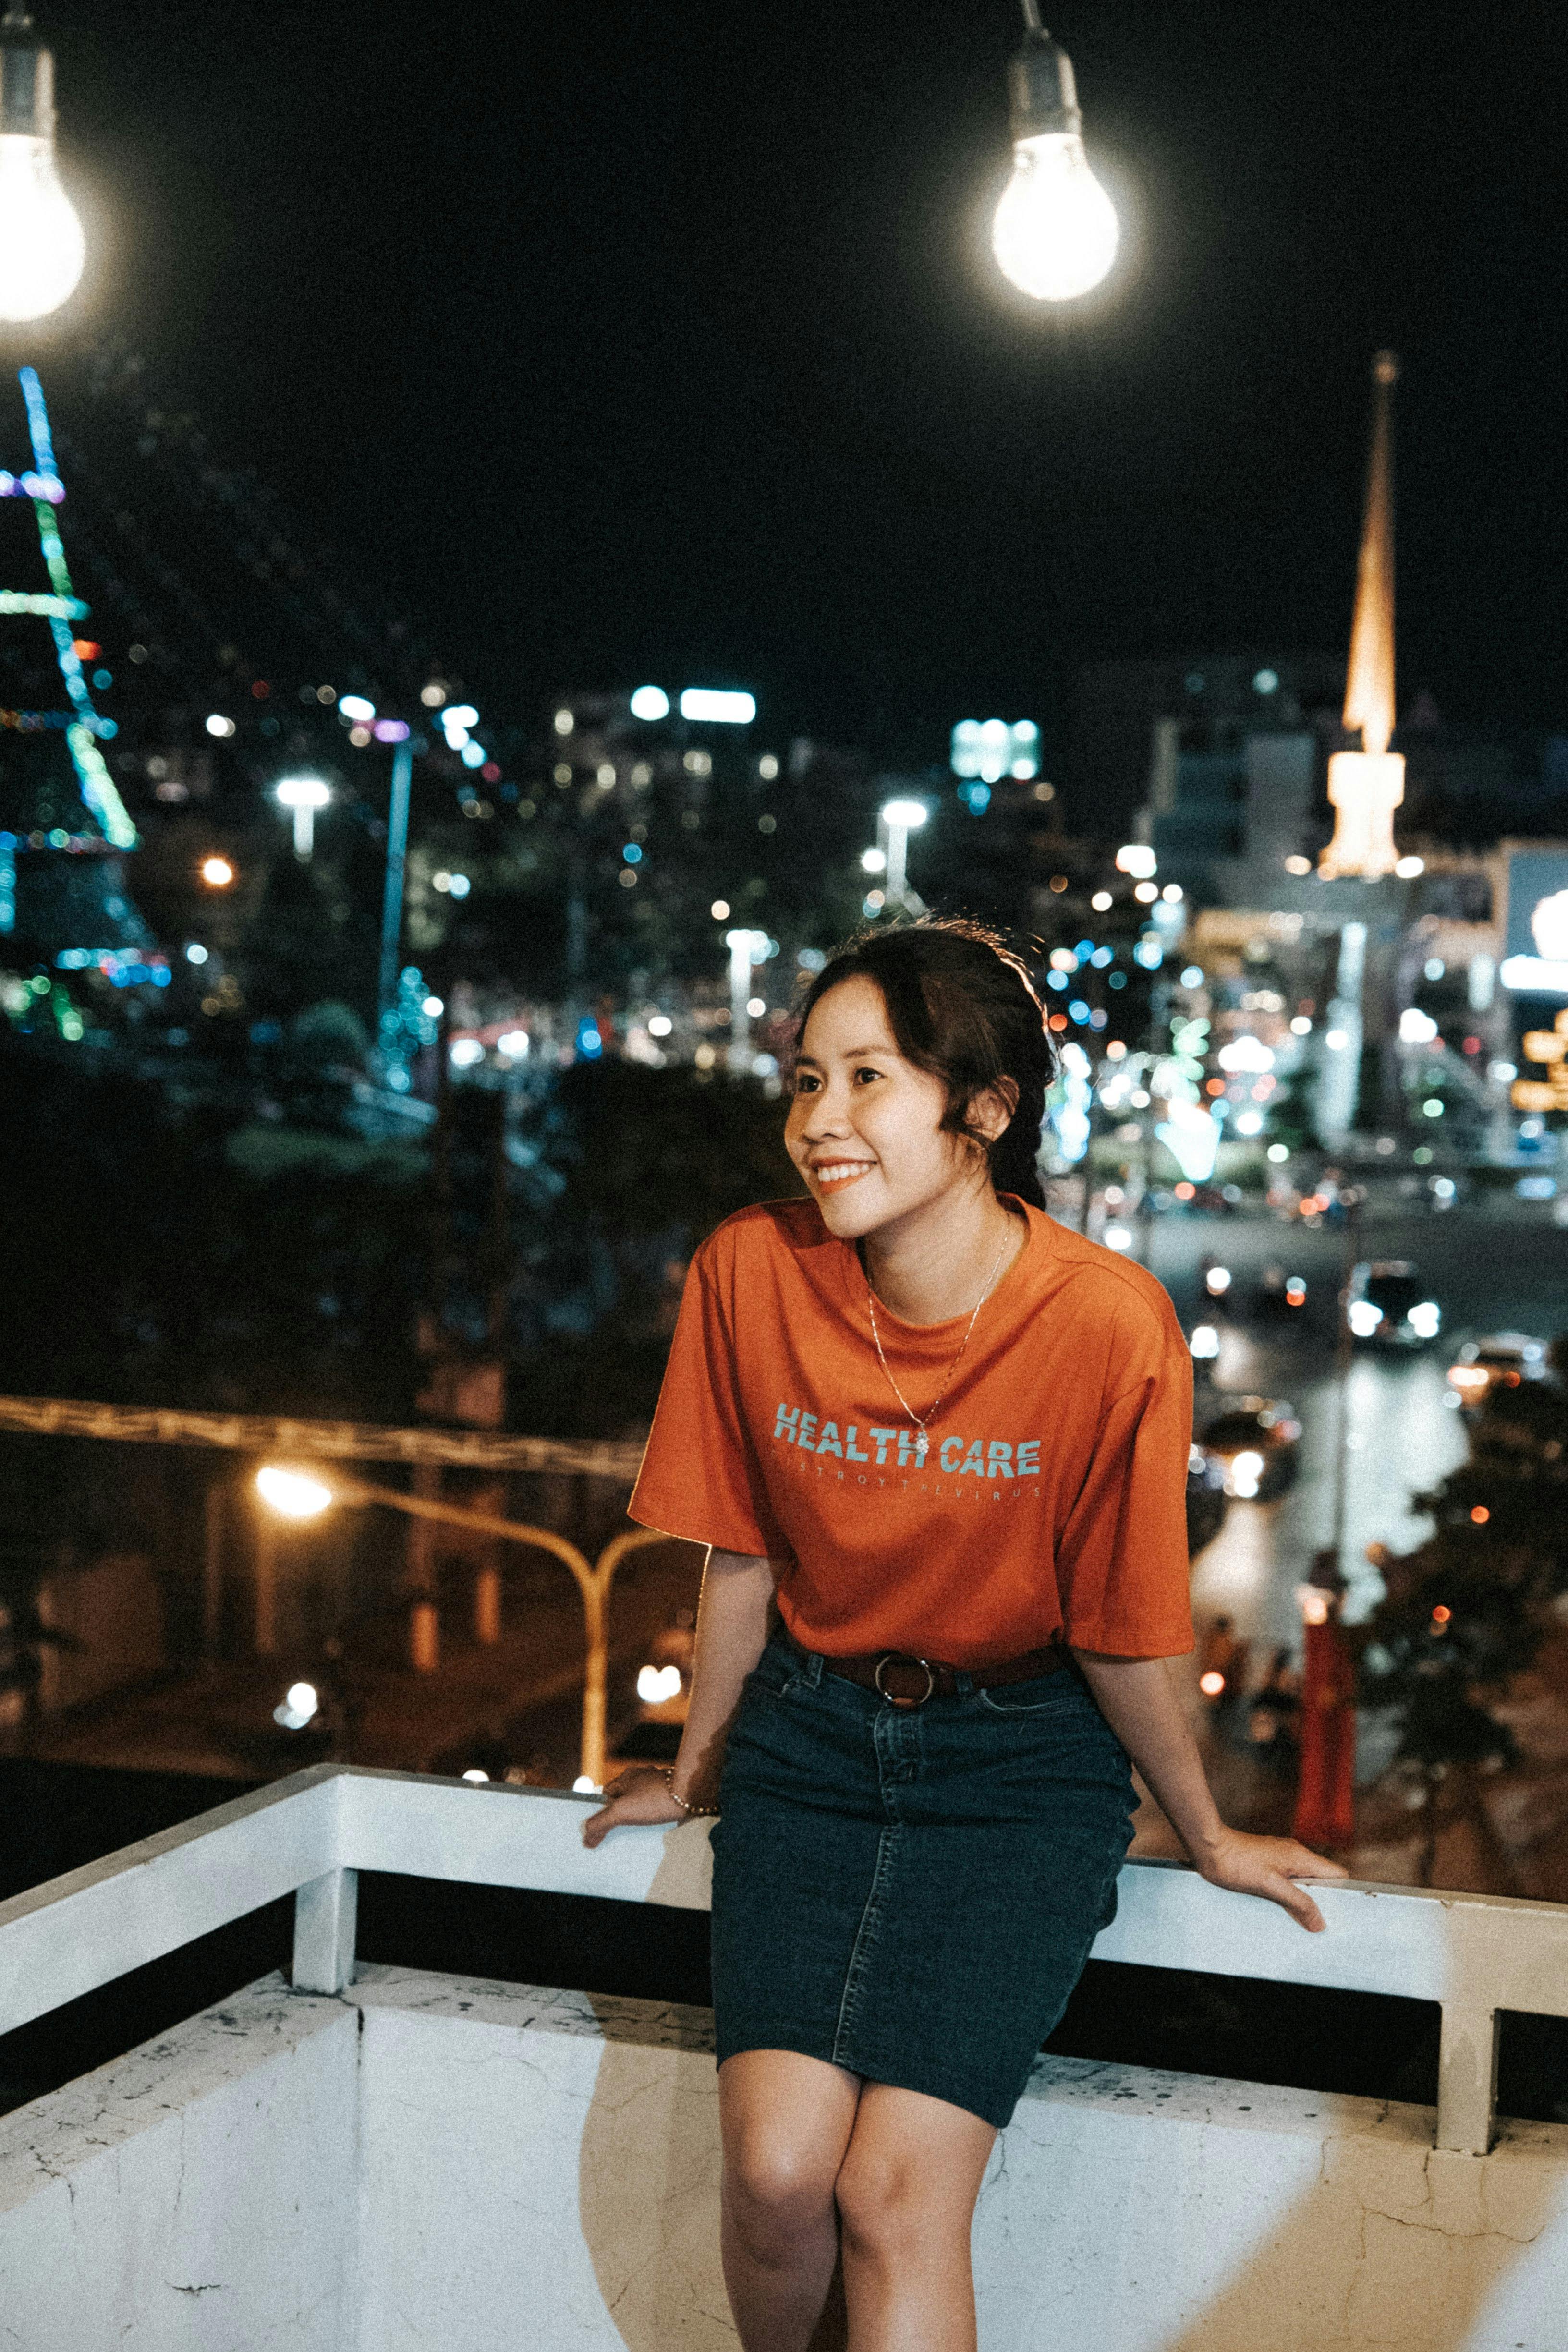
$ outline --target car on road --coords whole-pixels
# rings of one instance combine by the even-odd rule
[[[1245,1196],[1237,1185],[1195,1184],[1184,1180],[1170,1188],[1157,1187],[1148,1195],[1150,1207],[1164,1213],[1175,1213],[1184,1211],[1201,1214],[1222,1216],[1235,1213],[1242,1204]]]
[[[1300,1424],[1290,1404],[1255,1394],[1229,1397],[1223,1410],[1207,1420],[1197,1433],[1197,1445],[1222,1474],[1226,1496],[1247,1500],[1271,1501],[1289,1488],[1296,1476]]]
[[[1412,1349],[1428,1345],[1439,1336],[1442,1319],[1440,1306],[1424,1288],[1415,1262],[1404,1259],[1360,1262],[1352,1268],[1346,1312],[1352,1338],[1361,1344],[1382,1348]]]
[[[1543,1379],[1549,1372],[1547,1343],[1518,1332],[1503,1332],[1470,1341],[1461,1347],[1447,1375],[1448,1388],[1466,1410],[1478,1409],[1496,1387],[1518,1387],[1527,1381]]]

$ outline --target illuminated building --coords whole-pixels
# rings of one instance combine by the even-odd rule
[[[1124,790],[1142,740],[1150,746],[1147,798],[1132,826],[1158,869],[1185,888],[1190,913],[1184,950],[1208,978],[1255,1000],[1277,995],[1302,1045],[1283,1048],[1312,1069],[1314,1128],[1331,1150],[1361,1137],[1385,1159],[1408,1145],[1420,1166],[1431,1162],[1435,1144],[1505,1164],[1553,1157],[1557,1141],[1544,1122],[1567,1099],[1555,1013],[1568,996],[1568,844],[1542,836],[1568,770],[1568,742],[1527,747],[1518,733],[1460,740],[1443,728],[1429,694],[1418,695],[1405,723],[1413,752],[1407,808],[1405,761],[1388,751],[1395,717],[1392,435],[1393,354],[1373,362],[1373,410],[1353,624],[1341,712],[1325,709],[1333,666],[1318,656],[1217,657],[1186,664],[1108,666],[1080,679],[1075,729],[1079,784],[1102,775]],[[1314,868],[1325,756],[1334,835]],[[1402,853],[1393,825],[1402,807],[1421,835]],[[1487,803],[1483,824],[1454,806],[1467,797]],[[1469,842],[1445,841],[1446,820]]]
[[[1259,644],[1228,651],[1202,646],[1163,660],[1106,662],[1084,667],[1075,681],[1065,780],[1073,806],[1089,793],[1106,834],[1149,840],[1171,877],[1200,895],[1214,887],[1216,861],[1295,854],[1313,843],[1326,751],[1337,738],[1345,673],[1344,656]]]
[[[1517,1078],[1510,1088],[1512,1106],[1529,1114],[1568,1113],[1568,1009],[1558,1013],[1552,1030],[1527,1032],[1521,1041],[1522,1055],[1528,1062],[1543,1066],[1544,1076]]]
[[[1506,909],[1500,975],[1505,988],[1517,996],[1559,999],[1568,996],[1568,848],[1559,842],[1507,843]]]

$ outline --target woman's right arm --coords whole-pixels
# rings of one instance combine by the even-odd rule
[[[611,1786],[608,1802],[584,1823],[584,1843],[595,1848],[614,1827],[629,1823],[662,1823],[689,1818],[675,1791],[691,1807],[709,1808],[715,1801],[726,1742],[746,1678],[758,1661],[767,1639],[775,1577],[769,1559],[711,1549],[705,1567],[696,1627],[692,1676],[687,1719],[672,1775],[644,1767],[621,1774]]]

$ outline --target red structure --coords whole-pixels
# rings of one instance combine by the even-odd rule
[[[1353,1779],[1355,1738],[1354,1671],[1350,1647],[1339,1621],[1340,1594],[1313,1583],[1300,1588],[1304,1619],[1304,1660],[1299,1729],[1300,1758],[1299,1784],[1292,1830],[1299,1841],[1317,1848],[1349,1845],[1354,1835]]]

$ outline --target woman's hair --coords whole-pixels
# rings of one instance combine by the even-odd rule
[[[1045,1206],[1037,1161],[1047,1091],[1056,1073],[1056,1059],[1044,1008],[1022,956],[997,932],[967,919],[925,919],[857,936],[836,951],[812,982],[799,1007],[797,1042],[814,1008],[831,989],[854,977],[870,980],[882,995],[896,1044],[904,1059],[943,1082],[947,1097],[942,1129],[967,1139],[986,1156],[993,1187]],[[1016,1097],[1008,1125],[990,1144],[971,1121],[976,1097],[990,1088]]]

